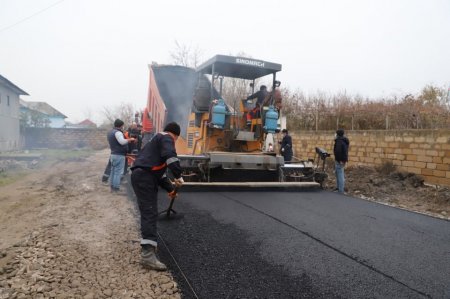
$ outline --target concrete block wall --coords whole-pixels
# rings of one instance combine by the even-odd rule
[[[427,183],[450,186],[450,130],[404,130],[382,131],[347,131],[346,134],[350,141],[349,161],[349,165],[360,165],[375,166],[380,165],[386,161],[391,161],[400,170],[411,172],[423,176]],[[321,131],[317,132],[307,131],[291,132],[293,140],[294,156],[304,159],[314,157],[316,146],[324,148],[332,154],[334,141],[334,131]]]
[[[108,146],[106,135],[108,130],[93,128],[27,128],[24,133],[25,148],[29,149],[36,148],[66,149],[81,148],[85,147],[95,149],[102,149]]]

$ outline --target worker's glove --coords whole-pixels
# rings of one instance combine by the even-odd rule
[[[181,187],[183,185],[184,181],[182,177],[179,178],[174,180],[174,182],[177,188],[178,186],[178,188]]]
[[[284,152],[284,148],[281,148],[281,152]]]
[[[169,200],[170,198],[171,200],[176,198],[177,197],[177,193],[174,189],[174,191],[168,193]]]

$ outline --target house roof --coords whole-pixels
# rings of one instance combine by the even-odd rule
[[[29,94],[17,86],[7,79],[1,75],[0,76],[0,84],[5,86],[11,89],[16,93],[19,95],[29,95]]]
[[[78,124],[78,125],[89,126],[96,126],[96,124],[90,120],[88,119],[86,119],[84,120],[79,123]]]
[[[21,99],[20,101],[20,105],[31,110],[37,111],[46,115],[51,116],[60,116],[64,118],[68,118],[66,116],[57,110],[47,103],[45,102],[35,102],[25,101]]]

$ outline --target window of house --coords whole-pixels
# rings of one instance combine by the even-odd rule
[[[190,120],[189,123],[189,127],[194,127],[195,123],[195,120]]]

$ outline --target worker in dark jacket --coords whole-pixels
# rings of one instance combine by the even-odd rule
[[[259,104],[259,106],[262,106],[264,100],[268,94],[267,88],[265,85],[261,85],[259,91],[253,94],[246,98],[246,100],[249,100],[257,98],[256,104]]]
[[[130,152],[130,148],[132,148],[137,145],[136,144],[137,138],[134,136],[130,136],[130,134],[126,132],[123,132],[123,124],[119,129],[123,134],[123,138],[128,141],[127,146],[127,152]],[[108,162],[103,174],[102,178],[102,182],[106,184],[107,184],[111,174],[111,167],[112,169],[111,160],[111,156],[108,160]],[[120,180],[122,180],[127,173],[128,169],[127,159],[125,159],[125,164],[123,168],[123,173],[121,176]],[[118,191],[115,189],[111,189],[111,191]],[[112,185],[112,181],[111,179],[111,183]],[[120,121],[123,123],[121,120]],[[131,137],[133,138],[128,138]],[[109,143],[109,138],[108,141]],[[131,140],[134,139],[133,141]]]
[[[141,218],[141,262],[143,266],[155,270],[167,270],[166,266],[158,260],[156,255],[157,241],[157,218],[158,214],[157,205],[157,200],[158,186],[160,186],[168,192],[170,198],[176,198],[176,193],[175,188],[166,175],[166,169],[169,168],[175,179],[174,180],[175,187],[179,187],[183,184],[182,171],[175,147],[175,142],[180,134],[180,126],[174,122],[166,125],[164,132],[156,134],[144,147],[139,153],[132,168],[131,182],[136,195]]]
[[[336,134],[334,145],[335,167],[335,171],[337,187],[337,191],[340,193],[344,193],[345,181],[344,170],[345,166],[348,160],[349,139],[344,136],[344,129],[337,129]]]
[[[282,133],[283,137],[281,142],[279,142],[280,144],[280,154],[284,157],[284,161],[286,162],[290,162],[292,159],[293,154],[292,145],[292,139],[290,135],[288,134],[288,130],[284,129],[283,128]]]
[[[257,100],[253,109],[249,111],[248,112],[246,116],[247,124],[249,127],[251,124],[251,120],[256,118],[260,118],[260,110],[264,101],[268,94],[267,88],[265,85],[261,85],[259,91],[247,97],[246,100],[249,101],[256,98]]]
[[[123,130],[124,123],[121,119],[116,119],[114,123],[114,128],[108,132],[107,137],[109,144],[111,152],[110,159],[111,167],[110,178],[111,192],[118,192],[119,190],[121,177],[124,171],[125,167],[125,157],[127,153],[128,148],[128,144],[133,142],[136,140],[133,138],[125,138],[122,130]]]

